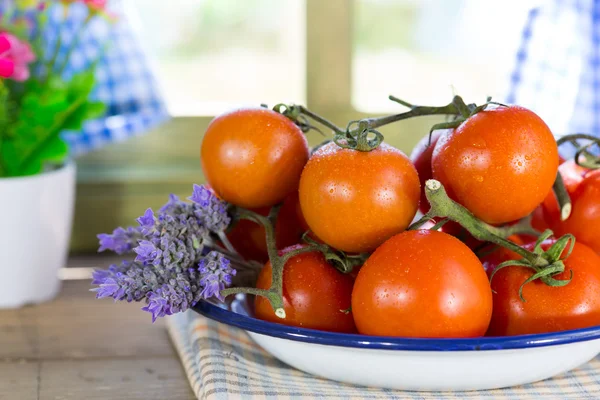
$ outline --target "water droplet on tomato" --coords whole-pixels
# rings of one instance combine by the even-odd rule
[[[476,137],[472,143],[472,146],[476,148],[481,149],[486,147],[486,143],[484,139],[480,137]]]

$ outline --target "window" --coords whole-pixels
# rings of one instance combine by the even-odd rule
[[[236,106],[287,101],[305,104],[305,0],[217,0],[131,0],[129,4],[129,15],[137,20],[140,32],[146,45],[157,61],[157,74],[163,88],[170,113],[175,116],[190,115],[215,115]]]
[[[507,76],[514,64],[514,57],[527,13],[533,2],[526,0],[507,0],[500,2],[484,2],[476,0],[450,0],[442,1],[424,0],[358,0],[356,4],[354,30],[353,77],[352,103],[359,110],[369,112],[392,112],[398,109],[397,105],[386,99],[392,93],[415,104],[440,105],[448,103],[454,91],[469,102],[480,102],[489,95],[497,98],[502,95]]]
[[[148,207],[160,207],[170,193],[189,196],[192,183],[204,182],[198,157],[202,135],[213,115],[232,107],[248,104],[291,102],[302,103],[342,126],[350,120],[403,110],[400,106],[386,99],[390,93],[418,104],[447,104],[454,89],[467,100],[480,102],[488,95],[501,93],[505,75],[510,71],[527,11],[535,0],[506,0],[502,2],[484,2],[472,0],[123,0],[130,9],[148,50],[155,55],[156,67],[173,120],[149,134],[107,147],[78,159],[79,176],[78,195],[72,248],[77,252],[96,248],[96,233],[110,231],[116,226],[130,224]],[[439,118],[425,117],[382,128],[386,141],[408,152]],[[315,144],[323,140],[317,133],[310,133],[309,142]]]

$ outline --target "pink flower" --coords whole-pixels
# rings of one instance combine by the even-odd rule
[[[0,77],[7,78],[11,76],[14,72],[14,62],[3,55],[11,50],[11,45],[7,38],[3,36],[0,36]]]
[[[100,12],[104,11],[106,6],[107,0],[83,0],[84,2],[88,7],[91,11]]]
[[[0,76],[11,78],[17,81],[23,81],[29,78],[30,74],[28,64],[34,61],[36,58],[29,44],[29,43],[20,40],[12,34],[3,31],[0,35]],[[11,67],[10,66],[12,63],[12,72],[10,72]]]

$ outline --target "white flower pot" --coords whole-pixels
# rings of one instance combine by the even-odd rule
[[[0,236],[0,308],[12,308],[34,303],[39,303],[54,298],[60,290],[59,269],[65,266],[71,231],[74,202],[76,168],[72,162],[56,170],[34,176],[11,178],[0,178],[0,219],[1,223]]]

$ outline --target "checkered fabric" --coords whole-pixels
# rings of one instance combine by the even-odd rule
[[[47,54],[52,54],[59,32],[61,32],[64,51],[57,60],[61,63],[68,47],[79,36],[79,43],[71,55],[70,62],[63,75],[67,77],[97,61],[97,85],[91,97],[109,105],[106,115],[102,118],[87,122],[81,132],[63,132],[63,137],[69,144],[73,155],[81,154],[101,147],[109,143],[120,141],[145,132],[168,118],[167,110],[147,58],[120,1],[110,1],[108,8],[119,16],[119,22],[110,25],[104,18],[94,18],[82,34],[78,36],[79,28],[89,13],[87,9],[81,2],[71,5],[67,22],[63,23],[62,7],[58,4],[51,6],[45,37],[48,42]]]
[[[522,41],[516,57],[516,62],[505,97],[506,102],[521,105],[531,109],[543,118],[556,135],[563,135],[569,133],[588,133],[600,136],[600,0],[543,0],[539,6],[531,10],[522,34]],[[568,154],[572,153],[574,149],[567,150]]]
[[[460,399],[516,400],[541,399],[573,400],[600,399],[600,359],[596,359],[576,370],[555,378],[532,384],[512,388],[484,391],[460,392],[406,392],[353,386],[315,377],[289,367],[268,354],[255,344],[245,332],[205,318],[190,311],[167,318],[168,331],[181,359],[193,391],[200,400],[254,399],[346,399],[350,400],[375,399],[417,399],[421,400]]]

